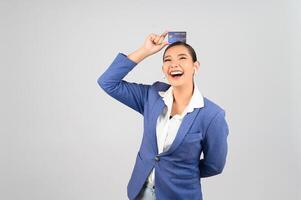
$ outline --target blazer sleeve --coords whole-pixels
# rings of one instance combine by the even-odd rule
[[[201,159],[199,163],[200,177],[203,178],[216,175],[222,172],[225,165],[227,153],[227,137],[229,133],[228,127],[227,123],[225,119],[225,111],[221,110],[214,117],[209,124],[202,144],[203,148],[203,159]]]
[[[137,65],[137,63],[128,58],[124,53],[119,53],[115,58],[111,64],[105,71],[97,80],[97,82],[102,89],[108,94],[120,102],[128,106],[143,115],[145,102],[147,101],[148,92],[150,85],[143,84],[139,83],[128,82],[122,79]]]

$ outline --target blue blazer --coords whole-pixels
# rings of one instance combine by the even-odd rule
[[[192,112],[186,114],[180,126],[175,139],[169,149],[162,153],[158,154],[158,150],[156,138],[156,122],[165,105],[158,91],[166,91],[171,85],[158,81],[150,85],[138,83],[128,82],[122,79],[138,64],[122,53],[118,54],[111,64],[97,80],[100,87],[110,96],[140,113],[144,118],[144,125],[142,141],[141,145],[137,153],[135,163],[132,174],[127,186],[127,195],[130,200],[135,200],[152,169],[155,168],[155,193],[157,200],[202,200],[202,192],[200,178],[212,176],[221,173],[225,165],[227,150],[228,125],[225,119],[225,111],[219,106],[204,96],[204,107],[196,109]],[[199,159],[202,152],[203,158]]]

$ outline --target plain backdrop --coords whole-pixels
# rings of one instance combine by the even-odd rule
[[[126,187],[132,171],[136,154],[142,138],[143,116],[107,95],[97,84],[97,79],[107,68],[119,52],[129,54],[142,45],[146,36],[151,33],[159,34],[166,30],[187,32],[187,43],[194,47],[201,65],[197,75],[197,83],[203,95],[224,108],[229,126],[229,151],[226,165],[223,174],[202,180],[204,200],[301,200],[300,188],[301,142],[300,118],[301,120],[300,68],[301,2],[296,0],[249,0],[153,1],[140,0],[130,1],[65,1],[18,1],[0,0],[0,7],[0,90],[1,94],[0,109],[0,200],[66,200],[127,199]],[[151,84],[157,80],[164,81],[161,69],[163,50],[141,62],[126,76],[125,80],[140,83]]]

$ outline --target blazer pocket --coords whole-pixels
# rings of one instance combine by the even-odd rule
[[[201,134],[201,131],[193,131],[191,132],[187,132],[187,134]]]
[[[196,142],[202,140],[202,134],[199,130],[198,132],[189,132],[185,135],[184,140],[185,141],[189,143],[194,142]]]

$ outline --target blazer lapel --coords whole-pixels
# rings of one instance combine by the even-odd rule
[[[200,108],[196,108],[198,109],[194,109],[194,111],[186,114],[183,119],[177,133],[175,138],[169,149],[166,151],[161,153],[160,155],[164,155],[171,154],[179,145],[182,141],[189,130],[195,119],[197,115],[200,110]]]
[[[165,105],[164,102],[160,96],[158,94],[158,97],[153,107],[153,114],[151,115],[150,122],[151,134],[151,138],[152,142],[150,143],[154,144],[155,152],[156,156],[158,153],[158,149],[156,128],[157,124],[157,120],[159,116],[162,112]]]
[[[179,145],[182,141],[189,130],[201,108],[197,108],[190,112],[185,115],[178,130],[175,138],[172,144],[168,150],[164,152],[163,152],[159,155],[166,155],[172,153]],[[165,107],[165,104],[161,96],[158,94],[157,100],[155,101],[150,119],[151,138],[151,142],[153,145],[155,154],[157,155],[158,153],[157,135],[156,128],[157,124],[157,120],[159,116],[162,112],[164,107]],[[169,85],[165,85],[167,86],[163,87],[163,91],[165,91],[171,86]]]

